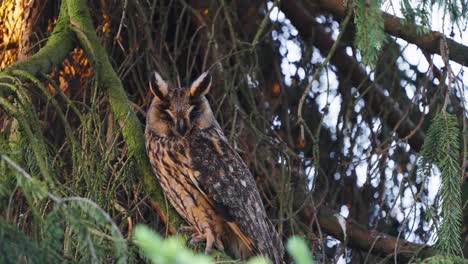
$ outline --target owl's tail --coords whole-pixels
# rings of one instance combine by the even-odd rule
[[[232,222],[227,222],[230,230],[226,230],[227,235],[226,236],[226,240],[227,240],[225,244],[229,253],[239,259],[245,260],[250,257],[254,255],[253,241],[249,238],[242,232],[237,224]]]
[[[267,246],[265,252],[261,252],[266,256],[270,258],[269,259],[273,262],[271,263],[280,264],[284,263],[284,249],[282,241],[279,235],[274,226],[269,220],[270,219],[266,219],[268,228],[269,229],[267,234],[269,237],[264,239],[268,240],[269,241],[265,241]]]
[[[272,224],[268,222],[267,224],[269,231],[265,233],[268,237],[263,238],[263,243],[255,243],[252,239],[248,237],[242,232],[237,224],[230,222],[228,222],[230,229],[227,233],[227,240],[225,244],[229,253],[240,259],[245,260],[252,256],[257,255],[263,255],[267,257],[275,264],[279,264],[284,263],[283,258],[284,251],[282,243],[279,237],[277,232]],[[258,248],[259,244],[263,245],[262,248]]]

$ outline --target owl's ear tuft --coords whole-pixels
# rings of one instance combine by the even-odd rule
[[[190,95],[193,97],[200,96],[204,96],[209,92],[211,85],[211,80],[212,80],[211,76],[208,72],[204,72],[204,73],[194,81],[190,87]]]
[[[150,88],[154,95],[158,97],[159,99],[163,100],[166,96],[168,93],[168,84],[163,79],[157,72],[154,72],[154,76],[156,81],[156,87],[153,87],[150,81]]]

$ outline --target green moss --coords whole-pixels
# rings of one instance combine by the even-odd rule
[[[69,26],[69,19],[67,11],[67,5],[62,4],[57,22],[52,33],[49,38],[45,46],[42,48],[35,54],[25,60],[16,62],[8,67],[7,70],[12,70],[14,69],[26,71],[35,76],[51,72],[55,67],[61,64],[68,53],[73,47],[73,35]]]
[[[82,0],[66,0],[72,29],[77,35],[78,40],[83,47],[94,64],[99,85],[107,93],[113,113],[122,130],[122,134],[129,150],[129,154],[135,161],[139,175],[143,178],[145,188],[152,198],[160,203],[162,211],[168,212],[168,216],[172,225],[179,226],[184,222],[173,209],[166,206],[164,195],[154,175],[146,153],[142,126],[133,110],[130,106],[127,95],[119,78],[113,68],[106,52],[95,32],[86,2]]]

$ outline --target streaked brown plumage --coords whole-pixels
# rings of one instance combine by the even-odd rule
[[[212,112],[208,102],[205,97],[211,86],[211,77],[205,72],[188,88],[169,89],[168,85],[159,75],[155,74],[157,86],[154,90],[155,95],[147,115],[147,122],[145,131],[147,151],[154,171],[168,199],[177,211],[190,225],[183,230],[192,233],[191,243],[206,242],[206,252],[211,251],[213,245],[222,250],[225,246],[227,251],[239,258],[244,259],[255,254],[265,255],[275,263],[282,263],[283,253],[282,243],[275,229],[268,219],[253,177],[244,162],[228,143]]]

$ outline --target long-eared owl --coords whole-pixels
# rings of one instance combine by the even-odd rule
[[[284,249],[278,234],[267,216],[253,177],[246,165],[238,154],[230,145],[215,118],[205,96],[209,91],[211,84],[211,76],[205,72],[188,87],[170,88],[160,75],[155,72],[156,84],[154,91],[155,96],[147,113],[145,134],[147,152],[154,171],[170,203],[189,225],[181,229],[192,234],[190,243],[206,242],[205,252],[210,252],[214,246],[221,250],[225,249],[237,258],[245,259],[253,255],[263,255],[271,259],[273,263],[282,263]]]

